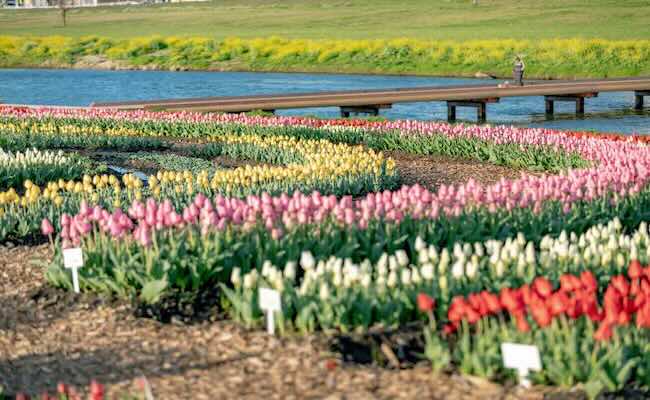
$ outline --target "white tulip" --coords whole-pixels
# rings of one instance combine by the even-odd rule
[[[464,274],[464,265],[462,262],[458,261],[459,262],[454,263],[452,267],[452,276],[457,279],[463,278]]]
[[[319,298],[323,301],[327,300],[329,298],[330,294],[329,287],[327,284],[328,283],[322,282],[319,289]]]
[[[409,265],[409,259],[406,252],[403,250],[398,250],[395,254],[398,264],[401,267],[405,267]]]
[[[231,282],[235,287],[239,287],[241,283],[241,269],[238,267],[234,267],[231,273]]]
[[[432,263],[435,263],[438,259],[439,256],[438,251],[436,247],[432,245],[431,245],[428,247],[429,259]]]
[[[445,248],[441,251],[440,257],[440,261],[438,267],[438,271],[440,274],[444,274],[451,260],[450,257],[448,250]]]
[[[391,255],[388,259],[389,268],[392,272],[393,271],[397,269],[399,265],[397,259],[395,255]]]
[[[440,287],[441,291],[446,292],[446,291],[448,287],[448,283],[447,276],[445,275],[443,275],[439,277],[439,289]]]
[[[361,278],[361,285],[365,288],[367,289],[370,286],[371,282],[371,275],[368,273],[364,273]]]
[[[286,263],[284,270],[284,277],[289,280],[294,281],[296,276],[296,262],[292,261],[290,261]]]
[[[434,268],[433,264],[429,263],[425,263],[421,268],[421,276],[426,280],[432,280],[434,276]]]
[[[310,251],[304,251],[301,253],[300,264],[303,269],[307,270],[308,269],[313,269],[316,264],[316,262],[313,256]]]
[[[377,267],[378,269],[387,268],[388,266],[388,257],[387,253],[384,252],[380,257],[377,263]]]
[[[387,281],[387,286],[390,288],[394,288],[397,284],[398,277],[394,269],[389,273]]]
[[[496,264],[495,268],[495,272],[497,276],[498,277],[502,277],[505,271],[505,265],[503,261],[499,260]]]
[[[410,270],[405,268],[406,269],[402,269],[401,274],[401,281],[403,286],[409,286],[411,283],[411,275]]]
[[[420,236],[417,236],[415,242],[415,250],[419,252],[425,251],[427,246],[426,245],[426,244]]]
[[[425,248],[424,250],[420,250],[418,253],[418,264],[422,265],[423,264],[427,263],[429,260],[429,253]]]
[[[420,284],[422,281],[422,279],[419,272],[417,268],[413,268],[411,272],[411,281],[416,285]]]
[[[269,260],[265,260],[262,267],[261,274],[264,277],[268,277],[272,266],[271,262]]]
[[[255,287],[258,279],[257,270],[254,270],[244,276],[244,278],[243,285],[245,289],[251,289]]]

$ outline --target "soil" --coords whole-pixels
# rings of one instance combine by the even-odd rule
[[[402,185],[413,185],[417,183],[431,190],[435,190],[441,185],[459,185],[465,183],[471,178],[483,184],[495,183],[502,178],[511,179],[519,178],[523,172],[528,174],[532,172],[518,170],[511,168],[468,159],[459,159],[447,156],[431,155],[425,156],[393,151],[384,153],[385,155],[394,158]]]
[[[48,259],[52,254],[47,246],[0,248],[0,314],[0,385],[10,394],[20,391],[36,394],[46,390],[53,392],[58,381],[65,381],[79,388],[87,386],[92,378],[106,384],[110,399],[127,392],[135,393],[134,380],[146,375],[156,399],[185,399],[254,398],[280,399],[317,398],[340,399],[450,398],[459,399],[541,399],[543,387],[525,391],[509,386],[496,385],[481,379],[445,374],[434,377],[426,364],[410,357],[402,364],[400,356],[395,366],[391,352],[399,355],[399,351],[389,350],[386,365],[364,364],[343,355],[335,348],[334,341],[322,334],[305,337],[272,338],[260,330],[248,331],[233,322],[220,320],[185,324],[174,321],[166,324],[147,318],[136,317],[131,304],[90,295],[77,295],[48,287],[43,278],[43,269],[31,261]]]

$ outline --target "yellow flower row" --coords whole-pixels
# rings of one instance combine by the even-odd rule
[[[11,122],[4,122],[0,121],[0,131],[11,134],[22,134],[26,132],[38,133],[45,135],[61,135],[79,136],[96,135],[119,136],[142,136],[146,134],[140,130],[123,127],[118,127],[84,126],[72,124],[54,124],[48,121],[25,120],[19,123]]]
[[[299,156],[301,162],[290,163],[285,166],[252,166],[248,165],[229,170],[217,170],[211,177],[207,170],[195,174],[188,172],[160,171],[149,179],[149,188],[154,197],[159,197],[162,190],[172,190],[177,193],[186,193],[191,195],[201,190],[225,190],[226,194],[236,189],[253,188],[257,185],[267,183],[298,183],[309,184],[342,178],[353,179],[366,176],[371,177],[391,176],[395,174],[395,163],[391,158],[386,159],[382,153],[359,146],[351,146],[344,144],[335,144],[326,140],[316,140],[300,139],[288,136],[275,136],[263,137],[255,135],[239,135],[229,134],[209,139],[227,146],[250,145],[260,151],[277,151],[292,152]],[[25,182],[22,196],[14,187],[0,194],[0,206],[11,205],[24,207],[35,204],[40,200],[52,201],[56,205],[62,205],[64,194],[81,194],[96,203],[100,193],[119,195],[123,188],[136,199],[141,199],[143,182],[133,175],[124,175],[122,180],[110,175],[85,176],[79,181],[61,180],[50,182],[42,188],[29,181]]]

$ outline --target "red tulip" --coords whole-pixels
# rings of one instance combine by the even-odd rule
[[[612,277],[610,284],[612,286],[619,291],[622,296],[626,296],[629,294],[630,286],[630,285],[627,279],[622,275],[619,275]]]
[[[596,280],[594,276],[591,272],[592,271],[583,271],[580,276],[580,280],[582,284],[584,289],[585,289],[589,292],[593,292],[597,291],[598,285]]]
[[[575,319],[579,318],[582,314],[582,305],[580,299],[577,297],[571,297],[573,298],[569,298],[568,305],[566,308],[566,313],[570,318]]]
[[[103,399],[104,391],[104,386],[96,381],[97,380],[92,380],[90,384],[90,393],[92,397],[92,400],[101,400]]]
[[[433,311],[435,307],[435,301],[432,297],[428,295],[423,293],[419,293],[417,297],[417,302],[418,308],[421,312],[426,313]]]
[[[509,288],[503,288],[500,293],[500,302],[510,313],[514,313],[518,310],[523,309],[523,304],[519,297],[517,296],[517,292]]]
[[[550,309],[551,313],[555,316],[561,314],[565,312],[569,306],[569,299],[567,295],[563,292],[558,291],[548,298],[546,303]]]
[[[597,330],[593,335],[594,339],[600,341],[607,340],[611,338],[613,333],[612,330],[612,325],[608,323],[604,322],[602,323],[601,323]]]
[[[466,311],[467,305],[463,297],[461,296],[455,296],[452,300],[448,312],[448,317],[449,321],[454,322],[458,322],[462,320],[465,314],[465,309]]]
[[[560,276],[560,290],[567,292],[570,292],[576,289],[577,289],[574,285],[574,280],[570,278],[575,278],[575,276],[568,274],[564,274]]]
[[[468,296],[468,301],[471,307],[476,311],[482,316],[487,315],[489,311],[488,307],[484,299],[479,292],[477,295],[476,293],[473,293]]]
[[[517,316],[516,319],[516,325],[518,330],[525,333],[530,331],[530,326],[528,322],[525,317],[521,316]]]
[[[337,368],[338,364],[336,360],[332,359],[328,359],[325,363],[325,368],[329,371],[333,371]]]
[[[641,264],[638,260],[632,260],[629,265],[629,267],[627,273],[629,278],[632,279],[636,279],[640,278],[643,274],[643,270]]]
[[[480,320],[481,319],[481,315],[476,311],[470,307],[466,307],[466,319],[470,324],[474,324]]]
[[[542,303],[534,305],[531,309],[531,314],[536,323],[542,328],[548,326],[552,321],[552,316],[550,310]]]
[[[445,335],[449,335],[454,333],[457,331],[459,324],[458,322],[451,322],[453,323],[446,324],[443,328],[443,334]]]
[[[617,323],[620,325],[628,325],[631,320],[631,318],[630,314],[624,311],[623,311],[619,314]]]
[[[59,382],[57,386],[57,393],[58,393],[62,395],[67,395],[68,393],[68,389],[66,384],[61,382]]]
[[[500,312],[502,308],[501,304],[497,295],[490,293],[487,291],[483,291],[482,296],[487,307],[490,313],[491,313],[495,314]]]
[[[528,284],[524,284],[518,289],[514,289],[516,295],[517,293],[525,305],[529,305],[531,302],[534,292]]]
[[[553,290],[551,282],[547,279],[543,277],[537,277],[533,282],[533,288],[536,293],[543,298],[550,296]]]

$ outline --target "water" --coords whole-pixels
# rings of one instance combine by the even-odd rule
[[[82,106],[95,102],[197,97],[287,93],[344,90],[496,83],[494,80],[397,76],[347,75],[276,73],[130,71],[58,70],[32,69],[0,69],[0,101],[7,103]],[[586,99],[586,113],[582,118],[574,115],[575,105],[571,103],[555,103],[555,117],[550,121],[544,114],[544,102],[542,97],[503,98],[500,103],[488,104],[488,121],[493,124],[499,123],[573,130],[590,130],[627,133],[650,134],[650,107],[641,112],[632,110],[634,95],[630,92],[602,93],[596,98]],[[440,102],[395,104],[392,109],[381,110],[380,115],[393,119],[446,120],[446,103]],[[339,110],[335,107],[277,111],[281,115],[314,115],[324,117],[339,117]],[[457,115],[460,120],[474,121],[477,112],[470,108],[458,108]]]

